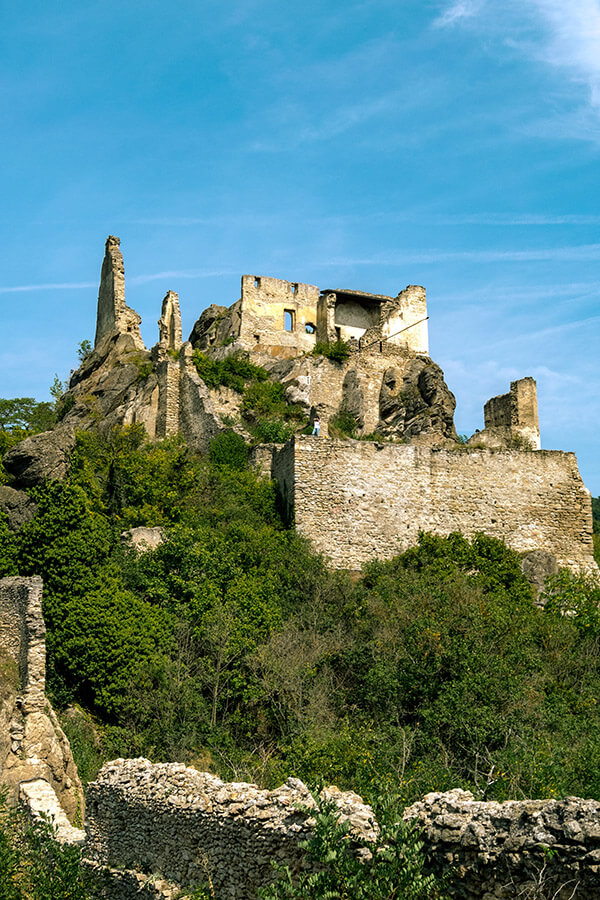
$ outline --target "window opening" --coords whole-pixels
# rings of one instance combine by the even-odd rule
[[[315,332],[315,328],[314,324],[310,323],[306,323],[305,326],[305,332],[308,334],[314,334]]]
[[[256,343],[259,343],[260,341],[260,335],[258,334],[254,334],[254,338]]]
[[[254,284],[255,288],[260,288],[261,284],[261,280],[260,277],[255,277],[254,280]]]
[[[295,311],[286,309],[284,312],[284,329],[286,332],[290,332],[294,331],[295,327]]]
[[[339,326],[335,326],[335,329],[336,341],[339,342],[341,341],[341,329]]]
[[[296,283],[292,284],[292,291],[295,295],[297,293],[298,289],[298,285],[299,284]]]

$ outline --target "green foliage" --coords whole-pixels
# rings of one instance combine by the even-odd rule
[[[10,399],[0,398],[0,431],[15,434],[21,439],[27,435],[47,430],[55,424],[55,419],[52,404],[47,402],[37,402],[33,398],[23,397]]]
[[[221,433],[211,441],[209,452],[209,457],[212,464],[218,468],[227,468],[235,470],[244,470],[248,464],[248,447],[242,437],[229,429]]]
[[[294,433],[299,423],[305,422],[305,413],[299,405],[288,404],[285,398],[283,385],[278,382],[265,381],[261,382],[255,381],[248,384],[244,390],[241,409],[243,417],[256,442],[286,442]]]
[[[273,863],[279,877],[269,886],[259,891],[259,896],[265,900],[352,900],[426,900],[430,898],[441,898],[440,888],[433,875],[424,873],[423,844],[414,826],[403,823],[398,806],[391,800],[381,801],[376,805],[380,827],[376,842],[352,835],[347,820],[341,820],[339,810],[334,802],[317,798],[317,810],[305,808],[305,812],[310,813],[315,823],[310,837],[300,844],[313,871],[294,878],[289,867]]]
[[[345,362],[350,356],[351,352],[347,343],[341,340],[331,343],[317,342],[311,354],[317,356],[323,356],[330,360],[338,362]]]
[[[242,354],[231,354],[223,360],[214,360],[196,349],[193,353],[193,361],[199,375],[209,387],[216,388],[222,385],[242,393],[247,382],[252,381],[264,382],[268,377],[268,373],[264,368],[250,363]]]
[[[356,439],[357,435],[356,431],[357,427],[357,422],[355,418],[347,409],[342,409],[330,419],[328,423],[328,431],[330,436],[336,438],[351,438]]]
[[[85,362],[91,354],[93,350],[92,343],[87,339],[83,339],[79,344],[77,350],[77,355],[80,362],[81,363]]]
[[[595,534],[600,534],[600,498],[592,498],[593,529]]]
[[[92,900],[94,893],[80,865],[81,849],[71,845],[63,845],[54,840],[53,831],[49,824],[41,822],[34,826],[28,823],[22,811],[7,808],[5,792],[0,797],[0,900]]]

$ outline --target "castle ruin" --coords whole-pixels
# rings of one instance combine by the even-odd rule
[[[5,465],[25,487],[40,474],[40,459],[54,462],[54,471],[63,472],[75,429],[94,423],[101,429],[137,423],[143,425],[152,440],[180,433],[192,447],[206,453],[214,436],[231,427],[249,441],[251,437],[244,424],[241,393],[231,388],[207,385],[200,376],[193,359],[222,360],[233,353],[265,368],[271,380],[281,385],[287,402],[303,412],[305,426],[318,416],[322,426],[320,440],[299,433],[285,446],[259,445],[252,453],[265,472],[276,480],[290,521],[335,565],[356,569],[371,558],[389,558],[415,543],[420,530],[471,535],[480,532],[499,537],[520,553],[542,551],[553,556],[558,564],[585,571],[594,570],[591,503],[573,454],[541,449],[535,380],[526,377],[511,383],[509,392],[490,399],[484,406],[484,427],[465,442],[458,439],[454,424],[455,399],[439,366],[428,356],[428,318],[425,288],[411,284],[393,297],[346,289],[330,289],[258,275],[242,275],[240,297],[230,307],[209,305],[197,320],[187,341],[183,341],[179,295],[169,290],[162,303],[158,341],[150,351],[142,345],[138,314],[125,304],[124,266],[118,237],[109,236],[102,265],[94,351],[72,375],[67,399],[72,407],[54,432],[28,439],[5,455]],[[350,423],[353,439],[339,440],[338,422]]]

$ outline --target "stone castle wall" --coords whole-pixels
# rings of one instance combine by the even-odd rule
[[[84,855],[85,863],[95,874],[99,895],[107,900],[127,900],[142,897],[171,897],[176,895],[178,886],[191,887],[210,876],[217,897],[234,900],[255,900],[257,889],[273,879],[272,859],[288,866],[296,872],[303,867],[303,854],[297,844],[310,833],[311,818],[297,805],[314,807],[314,801],[305,785],[297,779],[291,779],[273,791],[262,790],[251,784],[222,782],[218,777],[176,764],[152,764],[144,759],[107,762],[96,780],[88,786],[87,840]],[[360,834],[373,839],[372,811],[356,794],[331,788],[323,792],[338,805],[341,813]]]
[[[574,454],[557,451],[535,451],[444,450],[408,445],[298,437],[289,442],[274,458],[273,472],[297,529],[338,567],[356,569],[373,558],[388,559],[415,544],[422,529],[444,535],[458,531],[470,537],[479,531],[501,539],[518,552],[543,549],[555,554],[559,564],[582,570],[594,570],[590,496],[581,479]]]
[[[317,306],[319,299],[319,290],[316,286],[300,283],[294,283],[279,279],[263,276],[243,275],[241,285],[241,317],[239,337],[239,345],[247,351],[278,357],[293,357],[303,352],[309,352],[314,348],[316,341]],[[292,314],[291,330],[286,330],[286,311]],[[306,330],[306,326],[311,327],[310,333]]]

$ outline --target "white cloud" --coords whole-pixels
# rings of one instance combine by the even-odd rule
[[[98,283],[85,283],[47,283],[27,285],[0,287],[0,294],[28,292],[56,290],[63,290],[86,289],[96,287]]]
[[[445,27],[456,24],[477,15],[480,11],[483,5],[482,0],[455,0],[442,14],[435,19],[433,23],[434,27]]]

